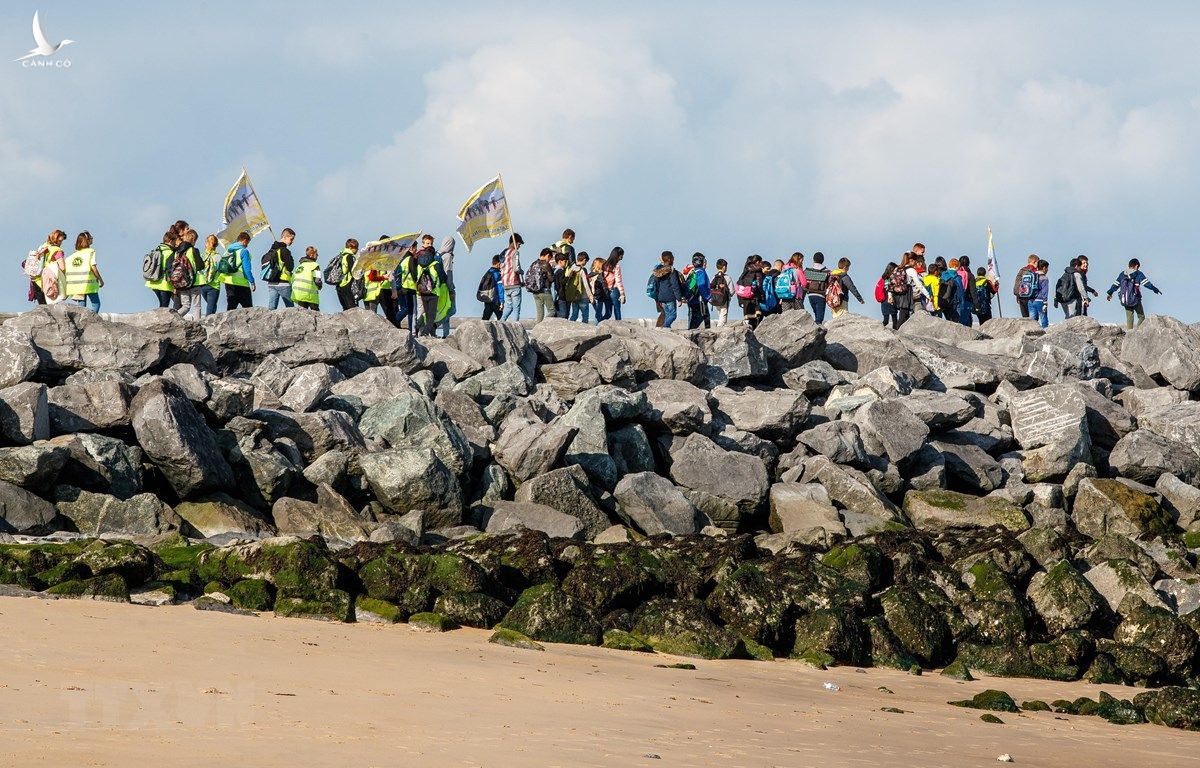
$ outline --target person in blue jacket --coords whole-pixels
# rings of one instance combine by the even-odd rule
[[[253,299],[252,292],[256,291],[256,284],[253,272],[252,258],[247,248],[251,238],[248,232],[241,232],[235,242],[227,247],[227,252],[235,267],[235,271],[230,274],[225,274],[221,277],[226,287],[227,310],[232,310],[240,307],[249,308],[253,306]]]
[[[482,317],[485,321],[493,318],[500,321],[504,306],[505,295],[502,280],[501,264],[502,258],[499,254],[493,257],[491,266],[484,275],[479,286],[478,297],[484,305]]]
[[[1048,327],[1048,310],[1050,282],[1048,278],[1049,262],[1045,260],[1039,260],[1037,264],[1037,270],[1040,276],[1038,290],[1033,299],[1029,301],[1030,316],[1039,322],[1042,328]]]
[[[1134,315],[1136,314],[1138,326],[1144,321],[1145,315],[1142,303],[1142,288],[1147,289],[1161,296],[1163,292],[1149,281],[1147,277],[1140,269],[1140,261],[1135,258],[1128,261],[1128,268],[1119,274],[1107,291],[1106,300],[1111,301],[1114,293],[1118,293],[1118,298],[1125,310],[1127,328],[1134,328]]]
[[[688,330],[693,330],[698,328],[703,324],[705,328],[711,327],[708,309],[708,303],[711,298],[711,291],[710,280],[706,270],[706,259],[702,253],[697,252],[693,255],[691,264],[683,273],[686,296],[689,311]]]

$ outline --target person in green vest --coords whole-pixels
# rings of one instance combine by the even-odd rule
[[[27,258],[27,263],[33,264],[27,272],[30,276],[29,300],[36,301],[40,306],[48,303],[42,288],[42,273],[51,262],[58,260],[60,271],[63,267],[63,260],[65,255],[61,246],[67,237],[64,231],[56,229],[49,234],[45,242]]]
[[[181,316],[198,322],[202,316],[202,288],[205,284],[204,267],[204,261],[196,245],[198,234],[196,230],[188,228],[180,236],[181,240],[175,255],[176,259],[187,259],[190,263],[192,271],[194,276],[190,287],[183,289],[176,289],[175,293],[180,300],[180,306],[178,310]]]
[[[451,304],[449,287],[441,263],[437,258],[430,238],[429,244],[413,255],[414,266],[413,268],[415,295],[421,306],[420,326],[416,329],[415,335],[434,337],[436,325],[448,316]]]
[[[291,299],[297,306],[319,312],[319,297],[322,283],[317,249],[311,245],[306,248],[304,256],[296,266],[291,277]]]
[[[206,239],[204,250],[202,255],[204,267],[202,273],[199,277],[201,298],[203,302],[205,316],[217,313],[217,304],[220,294],[220,287],[223,281],[221,273],[218,266],[220,262],[222,253],[218,239],[215,234],[209,234]]]
[[[99,288],[103,286],[104,282],[96,265],[95,252],[93,248],[93,238],[89,232],[84,231],[77,236],[74,252],[65,259],[65,295],[70,302],[79,306],[89,308],[98,314],[100,308]]]
[[[221,275],[226,287],[227,310],[232,310],[240,307],[249,308],[253,306],[252,292],[257,290],[252,268],[251,257],[247,247],[251,239],[249,232],[242,232],[237,236],[237,241],[228,247],[226,259],[232,263],[233,271]]]
[[[158,299],[158,307],[163,308],[170,308],[174,293],[174,289],[168,278],[168,270],[169,262],[180,242],[179,238],[172,227],[165,233],[162,241],[156,249],[161,260],[161,274],[158,280],[146,280],[145,284],[147,288],[151,289]]]
[[[348,238],[338,257],[342,272],[342,278],[336,286],[337,294],[342,310],[346,310],[357,307],[358,303],[355,298],[351,286],[356,255],[359,249],[359,242],[353,238]]]

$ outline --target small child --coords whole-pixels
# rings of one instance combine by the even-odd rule
[[[994,285],[988,278],[985,267],[979,267],[976,271],[976,277],[974,282],[973,309],[978,318],[981,325],[992,318],[991,301],[996,292]]]
[[[714,327],[721,327],[727,323],[731,294],[732,294],[727,275],[728,262],[720,257],[716,262],[716,273],[712,279],[710,287],[710,304],[716,311],[717,315]]]
[[[554,254],[554,269],[552,275],[552,283],[554,291],[555,307],[555,317],[569,318],[570,305],[564,296],[566,285],[566,273],[568,257],[562,252]]]

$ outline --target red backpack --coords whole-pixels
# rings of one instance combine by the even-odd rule
[[[877,302],[882,303],[886,300],[886,294],[884,280],[881,276],[875,288],[875,298]]]

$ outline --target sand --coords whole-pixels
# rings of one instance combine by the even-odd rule
[[[1115,686],[1000,679],[963,683],[928,674],[918,677],[887,670],[813,670],[795,662],[695,661],[696,671],[655,668],[678,658],[551,644],[544,653],[487,644],[488,632],[467,629],[438,635],[418,633],[405,626],[345,625],[269,616],[245,617],[197,611],[187,606],[153,608],[121,604],[0,598],[5,653],[0,661],[4,765],[491,766],[984,766],[1008,752],[1019,766],[1195,766],[1200,735],[1150,725],[1118,727],[1095,718],[1056,716],[1050,713],[1002,714],[1005,726],[979,722],[979,712],[945,704],[993,686],[1009,691],[1015,699],[1095,696],[1102,689],[1124,698],[1137,692]],[[836,693],[822,687],[826,680],[842,686]],[[883,706],[902,708],[904,715],[879,711]]]

